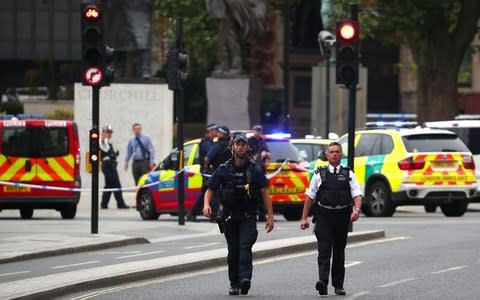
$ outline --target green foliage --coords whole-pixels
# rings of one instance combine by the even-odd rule
[[[8,101],[0,103],[0,112],[3,114],[10,114],[14,115],[21,114],[24,112],[23,104],[21,102],[13,100],[8,100]]]
[[[47,119],[60,120],[73,120],[74,118],[74,114],[73,110],[69,109],[57,109],[52,113],[46,114],[45,118]]]

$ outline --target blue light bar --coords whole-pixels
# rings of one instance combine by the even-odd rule
[[[267,136],[273,139],[282,139],[291,138],[291,134],[289,133],[272,133],[274,134],[270,134]]]
[[[377,121],[376,124],[376,126],[380,127],[384,127],[385,126],[385,122],[383,121]]]

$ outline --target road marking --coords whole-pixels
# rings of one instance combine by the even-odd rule
[[[202,237],[209,236],[217,235],[219,234],[217,226],[209,232],[192,234],[175,236],[166,237],[153,239],[148,239],[149,242],[152,243],[166,242],[173,241],[181,240],[185,239]]]
[[[206,247],[214,245],[220,244],[220,242],[211,242],[213,243],[208,243],[199,245],[191,246],[183,247],[183,249],[190,249],[199,248]]]
[[[346,248],[353,248],[368,245],[382,243],[390,242],[393,241],[410,239],[412,237],[406,236],[400,236],[396,237],[386,238],[374,240],[361,242],[356,242],[351,244],[347,244]]]
[[[354,299],[369,294],[369,292],[367,291],[362,291],[358,292],[346,297],[345,299]]]
[[[360,263],[364,263],[360,261],[353,261],[349,263],[347,263],[345,264],[345,268],[351,267],[357,265],[362,264]]]
[[[458,266],[450,268],[437,271],[433,272],[430,273],[432,274],[438,274],[447,272],[452,271],[458,270],[461,269],[468,267],[464,265],[462,266]]]
[[[6,273],[0,274],[0,277],[4,277],[9,276],[23,274],[32,272],[30,271],[19,271],[17,272]]]
[[[79,263],[66,265],[62,265],[51,267],[49,268],[52,269],[57,269],[73,267],[85,265],[98,263],[101,261],[96,260],[94,261],[90,261]]]
[[[389,287],[400,284],[411,281],[418,279],[414,277],[412,278],[408,278],[393,282],[392,282],[382,285],[378,286],[384,288]]]
[[[129,255],[121,256],[115,258],[117,259],[123,259],[135,257],[143,256],[165,252],[164,250],[157,250],[159,251],[154,251],[141,253]]]
[[[105,252],[98,252],[88,253],[88,255],[111,255],[128,254],[132,254],[141,253],[141,251],[107,251]]]

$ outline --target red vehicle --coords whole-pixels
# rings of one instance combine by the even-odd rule
[[[32,218],[34,209],[58,209],[64,219],[71,219],[75,217],[78,203],[80,196],[80,192],[75,192],[70,189],[81,187],[80,168],[80,151],[77,125],[72,121],[36,119],[12,119],[0,121],[0,211],[4,209],[19,209],[21,217],[26,220]],[[23,186],[20,184],[27,184],[45,186],[46,188],[39,189],[31,186]],[[55,190],[55,188],[62,188],[65,190]]]

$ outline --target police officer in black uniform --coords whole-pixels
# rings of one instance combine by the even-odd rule
[[[216,138],[218,133],[218,126],[213,123],[212,124],[208,124],[206,128],[207,132],[200,142],[199,147],[199,157],[201,168],[201,173],[208,175],[212,173],[212,172],[205,163],[205,159],[208,152],[214,143],[214,138]],[[200,213],[203,209],[203,205],[204,195],[206,190],[205,183],[208,179],[208,176],[202,176],[203,180],[203,184],[201,192],[198,197],[195,203],[189,212],[186,217],[188,221],[196,221],[196,215]]]
[[[247,154],[248,146],[248,140],[243,136],[237,136],[232,144],[233,157],[218,168],[207,182],[207,190],[205,196],[203,214],[208,217],[212,214],[210,205],[214,191],[220,191],[220,199],[223,209],[221,217],[221,223],[228,246],[228,272],[230,284],[229,295],[246,295],[250,288],[253,268],[252,247],[257,238],[256,217],[258,202],[263,200],[268,216],[265,227],[268,233],[273,229],[274,225],[272,204],[268,192],[268,182],[262,171],[250,161]]]
[[[349,168],[341,166],[342,148],[338,142],[331,142],[327,149],[328,167],[318,168],[313,176],[306,194],[307,198],[305,201],[301,221],[301,230],[309,228],[308,216],[311,208],[314,216],[315,227],[314,231],[318,242],[318,257],[319,279],[316,284],[316,288],[321,296],[327,295],[330,269],[330,261],[333,251],[332,268],[332,284],[336,295],[346,295],[343,285],[345,274],[345,249],[347,241],[349,223],[358,220],[362,201],[362,193],[359,187],[358,182],[354,174]]]
[[[125,202],[122,195],[121,186],[117,169],[117,163],[116,159],[120,152],[114,150],[113,145],[111,141],[113,131],[111,125],[105,125],[102,130],[102,137],[99,146],[100,146],[102,161],[101,165],[101,169],[104,174],[105,180],[105,188],[107,189],[114,188],[119,189],[113,192],[119,209],[126,209],[130,207],[124,203]],[[102,195],[101,206],[102,209],[107,209],[110,198],[112,191],[104,191]]]
[[[229,128],[226,126],[219,126],[217,130],[217,135],[218,139],[212,146],[209,150],[205,158],[204,163],[206,166],[206,172],[212,174],[221,164],[225,162],[232,157],[231,141]],[[212,208],[211,221],[215,222],[218,214],[219,204],[218,197],[215,193],[211,204]]]

